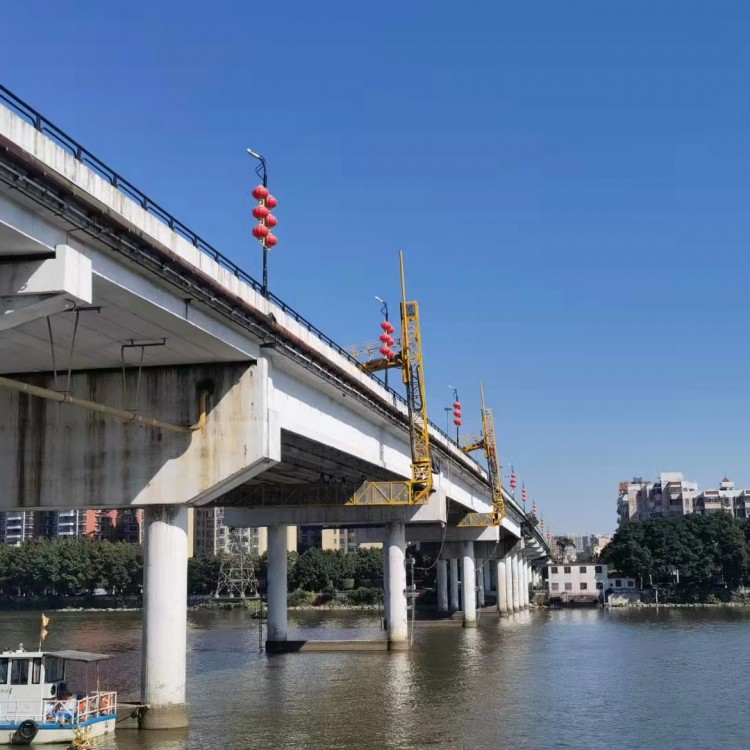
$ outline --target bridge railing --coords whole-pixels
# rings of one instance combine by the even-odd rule
[[[256,292],[262,295],[262,285],[236,264],[167,211],[121,175],[103,162],[74,139],[0,83],[0,101],[41,133],[48,137],[69,153],[150,214],[158,219],[224,268],[250,286]],[[360,364],[356,358],[273,293],[268,293],[268,299],[307,330],[347,360],[356,365]],[[406,399],[374,374],[366,373],[389,393],[394,401],[407,405]],[[450,443],[458,446],[455,440],[434,423],[430,422],[431,430],[438,433]]]

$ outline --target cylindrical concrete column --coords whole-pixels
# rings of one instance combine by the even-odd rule
[[[459,611],[461,608],[459,594],[458,567],[458,559],[452,559],[449,561],[450,565],[450,584],[451,606],[451,611]]]
[[[508,612],[506,597],[506,563],[504,559],[500,559],[496,561],[497,579],[497,607],[498,611],[501,616],[506,616]]]
[[[513,597],[512,574],[512,553],[505,554],[505,577],[506,585],[505,589],[506,607],[508,614],[512,614],[514,610],[513,607]]]
[[[462,545],[462,582],[463,604],[463,621],[464,627],[476,627],[477,622],[476,603],[476,578],[473,541],[465,541]]]
[[[513,551],[511,555],[512,595],[513,607],[513,612],[519,612],[521,609],[521,590],[519,556],[518,551]]]
[[[437,598],[438,612],[448,612],[449,608],[448,585],[448,561],[440,559],[437,563]]]
[[[388,545],[386,541],[383,546],[383,618],[383,628],[387,628],[387,624],[389,617],[389,608],[390,604],[389,591],[389,563]]]
[[[406,589],[405,551],[406,547],[405,526],[404,522],[392,522],[387,527],[388,571],[389,578],[388,591],[389,604],[388,609],[387,632],[389,648],[393,650],[405,650],[409,648]]]
[[[528,592],[529,574],[528,561],[523,557],[521,557],[521,603],[522,609],[527,609],[529,605],[529,596]]]
[[[283,642],[288,638],[287,620],[287,525],[275,525],[268,527],[268,556],[267,589],[268,618],[267,643]]]
[[[477,565],[476,576],[477,602],[479,607],[484,607],[485,605],[484,571],[484,559],[476,559],[476,567]]]
[[[482,569],[484,574],[484,582],[485,596],[492,591],[492,560],[487,560]]]
[[[144,510],[144,541],[143,545],[144,565],[142,625],[142,702],[149,707],[138,722],[143,729],[165,729],[185,727],[189,723],[185,701],[186,667],[188,524],[188,511],[186,507],[174,506],[147,506]]]

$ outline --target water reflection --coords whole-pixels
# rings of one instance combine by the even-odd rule
[[[250,750],[257,748],[324,750],[355,747],[359,750],[456,750],[550,750],[554,748],[638,750],[703,750],[710,747],[745,750],[750,746],[750,730],[746,725],[742,690],[750,663],[750,613],[744,610],[597,611],[587,610],[523,612],[502,619],[485,614],[476,630],[449,625],[417,628],[412,653],[312,653],[271,656],[259,653],[257,623],[244,612],[191,612],[188,637],[188,692],[191,722],[190,732],[121,732],[96,744],[104,750]],[[140,677],[140,617],[138,613],[55,614],[47,645],[101,650],[113,654],[111,673],[115,687],[126,696],[136,696]],[[383,638],[376,614],[300,612],[290,614],[291,632],[300,637]],[[38,613],[0,614],[0,644],[33,643],[39,621]]]

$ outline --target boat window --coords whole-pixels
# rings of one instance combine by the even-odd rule
[[[41,658],[34,658],[31,660],[32,664],[32,669],[31,684],[40,684],[41,672]]]
[[[45,661],[45,682],[48,683],[61,682],[64,678],[64,661],[56,657],[47,657]]]
[[[0,684],[6,684],[8,677],[8,668],[9,658],[0,658]]]
[[[11,685],[24,685],[28,684],[29,660],[27,659],[12,659],[11,664]]]

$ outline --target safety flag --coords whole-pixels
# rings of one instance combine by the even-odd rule
[[[527,498],[527,491],[525,487],[525,483],[523,483],[522,486],[522,501],[524,505],[525,505]]]
[[[39,649],[41,652],[42,645],[44,640],[48,633],[47,628],[50,622],[50,618],[48,618],[43,612],[41,616],[41,621],[40,642]]]

